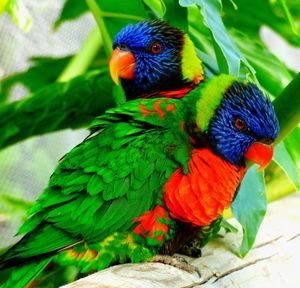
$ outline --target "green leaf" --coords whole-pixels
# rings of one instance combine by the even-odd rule
[[[231,206],[232,211],[235,217],[242,226],[243,230],[243,238],[240,249],[240,256],[243,257],[247,254],[252,247],[254,243],[258,230],[266,212],[267,206],[265,187],[264,176],[263,172],[258,173],[256,170],[258,166],[254,164],[247,172],[241,184],[241,186],[235,199]]]
[[[274,107],[276,114],[278,120],[280,125],[280,133],[274,143],[278,143],[288,135],[293,129],[297,127],[300,122],[300,99],[299,95],[300,87],[300,72],[296,76],[282,92],[273,102]]]
[[[32,20],[30,15],[27,9],[22,0],[9,0],[6,5],[5,8],[8,13],[9,14],[16,25],[25,32],[29,32],[30,29],[32,24]]]
[[[68,56],[61,58],[55,58],[49,57],[43,56],[45,57],[34,57],[29,60],[33,65],[27,70],[23,72],[14,74],[2,80],[0,88],[0,102],[5,101],[9,96],[11,90],[16,83],[21,83],[25,86],[32,92],[33,92],[55,81],[68,62],[69,62],[72,56]]]
[[[59,17],[54,24],[54,29],[57,29],[63,22],[77,19],[79,17],[85,13],[89,11],[88,7],[85,1],[83,0],[66,0],[65,4],[64,4],[63,8]]]
[[[206,77],[207,78],[211,78],[216,75],[219,75],[220,73],[218,69],[217,63],[216,63],[215,59],[197,49],[196,48],[197,53],[203,64]]]
[[[0,106],[0,149],[31,136],[47,133],[67,128],[77,128],[88,125],[92,119],[102,113],[107,109],[115,106],[114,100],[112,96],[113,83],[106,68],[98,72],[90,72],[75,78],[68,82],[51,84],[37,91],[30,96],[18,101],[13,102],[9,104]]]
[[[228,1],[223,1],[223,6],[225,14],[223,18],[227,27],[231,27],[238,28],[242,32],[247,34],[248,36],[256,38],[258,37],[260,28],[264,25],[268,26],[279,34],[292,44],[299,46],[300,44],[300,35],[295,34],[294,27],[291,26],[291,19],[289,15],[291,15],[288,7],[292,6],[289,1],[286,7],[288,10],[282,10],[282,6],[278,5],[278,1],[260,0],[252,0],[251,3],[247,0],[236,0],[234,1],[238,9],[236,10],[233,9],[231,3]],[[299,1],[296,1],[295,7],[299,5]]]
[[[189,6],[188,9],[188,22],[189,26],[188,28],[190,37],[194,44],[195,44],[197,53],[203,64],[206,78],[210,78],[215,75],[219,75],[220,73],[213,48],[211,44],[213,40],[212,39],[210,31],[203,23],[203,16],[199,13],[199,9],[195,6]]]
[[[229,32],[232,38],[248,61],[256,71],[256,76],[261,85],[273,95],[278,96],[289,82],[291,81],[293,77],[284,64],[274,55],[269,51],[259,38],[250,37],[235,29],[231,28]]]
[[[296,166],[300,169],[300,151],[299,147],[300,139],[300,127],[296,127],[284,140],[284,142],[285,146],[293,160]]]
[[[180,0],[180,5],[184,6],[188,6],[196,4],[201,7],[201,13],[204,19],[204,24],[210,29],[213,41],[214,48],[216,56],[220,71],[222,73],[230,74],[238,76],[239,75],[240,67],[241,62],[245,64],[253,75],[255,73],[254,70],[241,53],[237,47],[231,39],[227,33],[221,17],[222,10],[221,1],[219,0],[203,1],[205,0]]]
[[[179,5],[178,0],[163,0],[164,5],[166,9],[166,11],[164,15],[164,20],[166,20],[169,24],[178,28],[186,32],[188,31],[187,12],[187,8],[185,8]]]
[[[205,25],[204,24],[204,19],[201,13],[199,13],[199,8],[196,6],[189,6],[188,9],[188,20],[190,37],[192,34],[195,38],[194,39],[194,43],[197,47],[199,49],[211,55],[211,56],[214,55],[214,52],[212,44],[212,35],[209,28]]]
[[[282,141],[276,146],[274,154],[273,159],[282,169],[285,173],[290,179],[298,190],[300,190],[300,177],[299,172],[292,159],[290,155],[287,151]]]
[[[283,170],[299,191],[300,189],[300,176],[296,166],[295,165],[291,157],[285,147],[283,142],[281,142],[276,146],[274,154],[273,159]]]
[[[152,19],[162,19],[166,9],[164,5],[163,1],[159,0],[142,0],[145,10],[148,15],[149,18]]]
[[[225,219],[223,218],[221,223],[221,227],[224,228],[226,233],[237,233],[238,231],[238,229],[232,225]]]
[[[177,27],[183,31],[188,32],[187,9],[179,5],[178,0],[142,0],[146,11],[151,19],[162,19],[166,21],[171,25]]]
[[[92,66],[93,62],[95,62],[95,58],[98,53],[98,58],[100,58],[99,52],[101,52],[102,39],[97,26],[90,33],[85,41],[75,56],[74,55],[57,79],[57,81],[61,82],[68,81],[73,78],[82,74],[89,70]],[[106,58],[105,61],[106,63]]]

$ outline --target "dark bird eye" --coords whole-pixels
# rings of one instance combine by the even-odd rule
[[[153,54],[157,54],[161,52],[162,51],[162,47],[161,43],[157,42],[153,42],[151,46],[151,51]]]
[[[235,121],[234,122],[235,127],[240,130],[242,131],[246,129],[247,128],[246,125],[245,121],[241,118],[240,117],[236,117]]]

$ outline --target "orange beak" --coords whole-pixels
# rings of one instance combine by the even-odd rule
[[[126,79],[133,79],[134,77],[135,62],[135,58],[133,54],[129,51],[125,51],[121,50],[117,47],[113,52],[110,58],[109,63],[109,68],[112,79],[118,86],[119,82],[119,78]]]
[[[257,171],[261,171],[265,169],[271,161],[272,159],[273,154],[273,150],[274,150],[272,145],[268,145],[258,142],[254,142],[245,153],[245,157],[252,162],[256,164],[259,164],[260,166],[257,170]]]

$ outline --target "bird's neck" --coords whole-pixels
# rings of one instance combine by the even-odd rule
[[[189,93],[189,92],[197,87],[197,84],[193,82],[185,82],[180,79],[173,80],[168,82],[169,81],[164,81],[160,82],[157,86],[153,87],[150,89],[144,89],[143,87],[139,87],[131,80],[122,80],[121,81],[123,89],[124,89],[127,100],[130,100],[138,98],[156,98],[160,97],[165,98],[173,98],[178,99],[183,97]]]
[[[144,94],[140,97],[145,98],[154,98],[158,97],[169,98],[179,99],[184,97],[185,96],[192,90],[196,88],[196,85],[193,83],[187,83],[184,87],[173,90],[164,90],[153,92],[148,94]]]

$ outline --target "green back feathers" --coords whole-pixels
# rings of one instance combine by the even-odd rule
[[[214,114],[216,109],[220,104],[225,92],[234,82],[238,80],[236,77],[229,75],[221,75],[211,79],[204,84],[201,84],[201,88],[199,90],[200,94],[200,98],[196,104],[196,125],[200,128],[202,132],[207,131],[209,123]]]
[[[202,67],[202,63],[200,59],[198,57],[196,53],[194,44],[193,43],[190,39],[188,35],[184,34],[184,43],[182,51],[182,62],[181,64],[183,79],[185,79],[189,82],[193,82],[194,80],[197,84],[198,83],[205,79],[204,78],[204,71]]]

